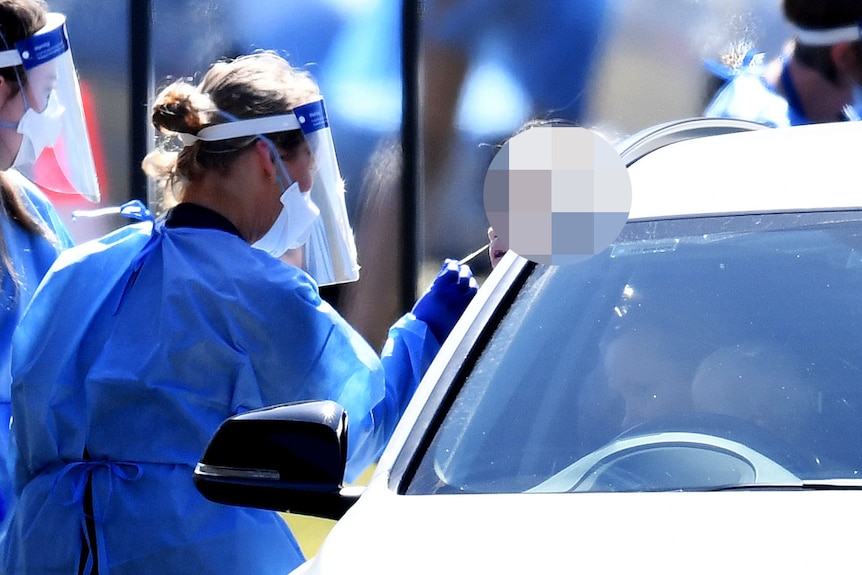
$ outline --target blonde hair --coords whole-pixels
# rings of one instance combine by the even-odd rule
[[[319,96],[319,87],[308,72],[294,67],[274,51],[260,51],[230,60],[219,61],[212,65],[196,87],[187,80],[177,80],[160,91],[152,106],[152,123],[162,137],[159,147],[147,155],[142,163],[143,172],[156,180],[161,192],[159,210],[166,209],[181,199],[187,185],[209,170],[226,171],[241,151],[256,142],[257,135],[214,142],[197,141],[178,150],[175,136],[179,134],[196,134],[205,127],[235,120],[289,113],[297,106],[307,103]],[[298,130],[266,135],[289,155],[305,140]]]

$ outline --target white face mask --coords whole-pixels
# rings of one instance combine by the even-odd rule
[[[56,142],[62,128],[61,119],[64,109],[60,104],[56,93],[52,91],[49,96],[46,107],[41,113],[32,108],[27,109],[18,124],[17,132],[23,135],[22,141],[15,159],[12,167],[20,167],[34,164],[46,147],[50,147]]]
[[[300,192],[299,184],[295,182],[286,189],[281,196],[282,208],[277,218],[266,234],[251,246],[264,251],[275,257],[280,257],[289,250],[301,247],[308,239],[313,224],[320,214],[319,209],[310,198],[310,192]]]

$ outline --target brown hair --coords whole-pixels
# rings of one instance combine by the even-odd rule
[[[186,80],[179,80],[169,85],[158,94],[152,108],[152,123],[160,134],[166,137],[159,148],[147,155],[142,164],[145,173],[158,181],[162,194],[160,208],[164,209],[176,201],[181,201],[183,191],[188,182],[194,181],[208,170],[226,171],[241,151],[257,141],[257,135],[214,142],[197,141],[178,150],[171,150],[170,138],[178,134],[195,134],[206,127],[235,120],[290,113],[295,107],[312,100],[319,95],[319,88],[308,73],[293,67],[284,58],[272,51],[260,51],[252,54],[213,63],[197,87]],[[266,135],[289,156],[297,151],[304,138],[299,130]]]
[[[11,49],[15,43],[34,34],[46,24],[47,5],[41,0],[0,0],[0,46],[4,50]],[[17,86],[19,78],[26,80],[23,66],[0,68],[0,76]]]
[[[784,0],[782,6],[785,17],[791,23],[801,28],[808,29],[827,29],[856,24],[862,20],[862,3],[858,0]]]
[[[0,44],[4,50],[10,49],[20,40],[31,36],[46,24],[47,5],[41,0],[0,0]],[[0,217],[7,217],[30,233],[41,235],[50,241],[55,241],[54,235],[37,219],[26,208],[21,197],[21,191],[0,171]],[[0,68],[0,76],[8,83],[15,94],[21,87],[19,82],[26,82],[26,74],[22,66]],[[4,238],[0,232],[0,261],[2,268],[8,271],[17,282],[17,278]]]

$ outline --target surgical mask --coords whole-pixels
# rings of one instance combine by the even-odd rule
[[[301,192],[298,182],[295,182],[283,191],[280,199],[282,206],[281,210],[276,220],[264,236],[251,245],[256,248],[266,252],[275,257],[280,257],[289,250],[299,248],[307,241],[313,225],[320,213],[319,209],[310,198],[310,192]]]
[[[50,147],[57,141],[62,127],[61,120],[64,109],[60,104],[56,93],[52,91],[49,95],[46,107],[42,112],[37,112],[33,107],[28,107],[18,124],[17,132],[23,135],[22,141],[15,159],[12,167],[28,166],[34,164],[46,147]]]

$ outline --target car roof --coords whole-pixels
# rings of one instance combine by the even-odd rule
[[[672,124],[675,137],[667,138],[667,125],[652,134],[642,134],[617,147],[627,164],[632,186],[632,200],[629,221],[639,220],[742,213],[765,213],[862,208],[862,181],[859,176],[860,156],[862,149],[862,122],[842,122],[791,127],[758,129],[741,125],[714,135],[699,128],[716,123],[715,119],[696,119]]]

